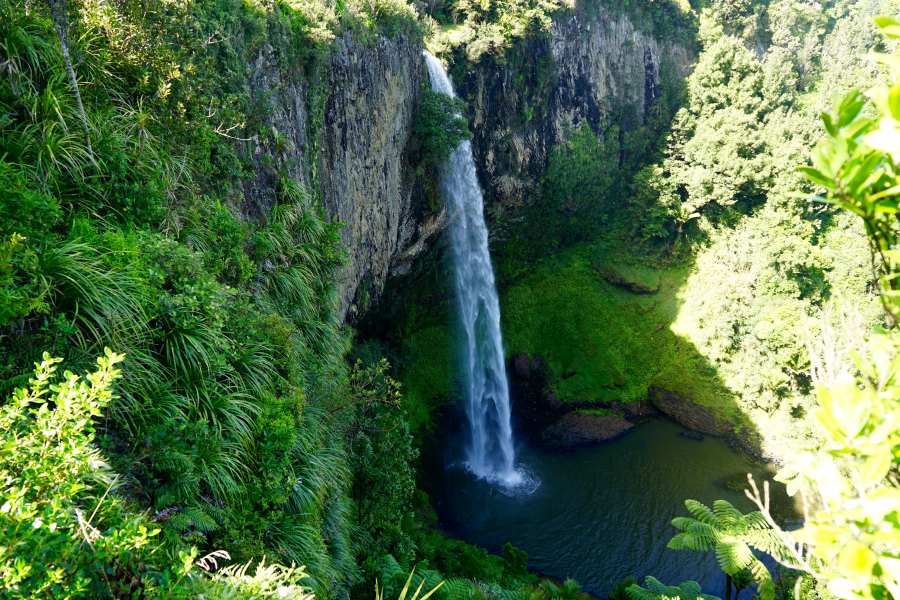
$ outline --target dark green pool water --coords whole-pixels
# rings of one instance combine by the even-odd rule
[[[679,552],[665,548],[668,541],[676,532],[670,521],[677,516],[689,516],[683,500],[691,498],[710,505],[717,499],[728,500],[744,513],[756,509],[740,490],[729,489],[728,481],[741,481],[738,475],[752,472],[758,483],[772,476],[773,470],[753,461],[718,438],[705,437],[701,442],[678,435],[686,429],[662,418],[642,424],[631,433],[613,442],[566,452],[546,452],[521,445],[516,461],[524,464],[542,481],[538,489],[527,496],[509,497],[453,464],[454,449],[448,447],[441,505],[442,524],[462,538],[498,554],[506,541],[529,553],[528,568],[562,579],[570,577],[580,582],[586,591],[604,597],[611,583],[632,575],[642,582],[645,575],[652,575],[671,586],[690,579],[699,582],[705,592],[724,597],[725,579],[712,553]],[[782,488],[778,483],[773,488],[773,498],[779,495],[781,517],[796,518]]]

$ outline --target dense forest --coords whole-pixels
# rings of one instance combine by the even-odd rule
[[[377,53],[389,42],[429,50],[445,63],[462,99],[431,91],[421,64],[400,170],[423,215],[441,212],[441,166],[460,142],[471,138],[479,168],[488,162],[530,184],[519,200],[507,202],[488,189],[486,207],[511,379],[520,355],[545,357],[514,391],[524,397],[532,387],[567,411],[620,418],[631,404],[648,402],[783,467],[777,478],[804,502],[803,526],[791,531],[770,512],[769,487],[751,479],[747,490],[758,510],[745,514],[723,500],[710,507],[689,499],[660,548],[715,553],[730,592],[750,588],[763,599],[900,598],[900,337],[900,221],[900,98],[897,5],[890,0],[582,0],[365,0],[8,0],[0,6],[0,518],[0,595],[5,598],[369,598],[459,600],[575,600],[582,593],[577,581],[551,581],[528,569],[527,553],[500,539],[501,556],[456,538],[440,527],[433,478],[434,439],[459,426],[454,297],[442,234],[383,285],[361,284],[347,302],[347,225],[325,209],[326,170],[343,143],[324,144],[337,87],[334,58],[340,43]],[[515,168],[510,141],[549,131],[561,79],[551,52],[567,19],[624,23],[685,61],[684,74],[666,66],[640,83],[642,110],[611,96],[586,118],[570,121],[540,167]],[[711,599],[697,583],[647,579],[615,582],[609,599]],[[500,80],[515,103],[504,136],[486,133],[479,82]],[[277,118],[281,99],[255,79],[262,56],[271,57],[266,77],[296,86],[292,137]]]

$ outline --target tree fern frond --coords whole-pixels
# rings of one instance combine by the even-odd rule
[[[718,562],[724,572],[731,575],[750,566],[750,565],[755,558],[752,551],[746,543],[739,541],[728,541],[717,544],[715,548]]]
[[[460,578],[450,578],[446,580],[444,587],[445,594],[448,600],[471,600],[473,584],[471,580]]]
[[[669,592],[668,588],[658,580],[651,576],[647,576],[645,580],[645,584],[649,591],[653,592],[655,595],[660,596],[668,594]]]
[[[678,586],[679,596],[682,600],[694,600],[701,595],[701,587],[697,582],[691,581],[685,581]]]
[[[719,527],[718,519],[714,512],[700,502],[690,499],[685,501],[686,507],[697,520],[713,527]]]
[[[688,532],[682,532],[674,536],[669,542],[667,547],[676,550],[684,550],[705,551],[714,545],[713,541],[707,537],[701,536]]]
[[[738,526],[743,522],[744,517],[740,512],[736,510],[732,504],[724,500],[716,500],[713,505],[713,512],[719,524],[719,528],[726,528]]]

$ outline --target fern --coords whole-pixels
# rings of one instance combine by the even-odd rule
[[[683,582],[678,586],[666,586],[652,576],[647,576],[645,582],[646,588],[633,584],[624,590],[631,600],[719,600],[718,598],[710,595],[703,594],[700,587],[696,582],[690,581]]]
[[[473,594],[473,589],[474,585],[472,581],[464,578],[450,578],[446,580],[442,590],[447,600],[472,600]]]
[[[248,574],[251,563],[227,566],[214,573],[208,578],[198,578],[192,586],[197,597],[206,600],[247,600],[272,597],[287,600],[315,600],[315,596],[298,583],[308,577],[304,568],[289,568],[274,564],[267,565],[265,559],[257,564],[252,576]]]
[[[681,531],[670,540],[668,547],[677,550],[705,551],[715,549],[716,557],[721,569],[729,576],[729,587],[732,577],[748,569],[758,585],[759,594],[763,600],[772,600],[774,596],[774,585],[771,575],[765,565],[752,553],[754,548],[777,557],[786,557],[787,550],[781,541],[770,528],[761,513],[756,511],[743,515],[729,503],[723,500],[714,501],[713,510],[694,500],[686,500],[685,505],[695,518],[679,517],[672,521],[673,526]]]

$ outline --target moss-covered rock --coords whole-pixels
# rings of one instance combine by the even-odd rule
[[[594,263],[594,267],[604,280],[613,285],[621,287],[636,294],[654,294],[659,290],[660,282],[657,273],[652,269],[646,266],[638,264],[627,264],[619,262]]]

